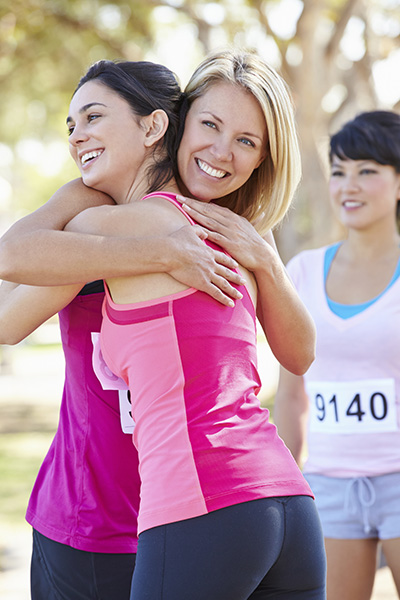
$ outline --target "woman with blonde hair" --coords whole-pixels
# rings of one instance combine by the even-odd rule
[[[257,300],[257,279],[241,264],[240,268],[244,283],[238,287],[241,295],[233,307],[225,307],[163,273],[107,279],[100,340],[101,352],[109,369],[129,388],[132,400],[133,440],[138,452],[141,483],[141,498],[138,519],[139,542],[131,593],[131,599],[211,600],[284,597],[289,598],[324,598],[324,552],[318,518],[311,493],[293,459],[256,397],[261,384],[257,370],[255,317]],[[81,108],[99,102],[116,108],[105,115],[114,131],[123,137],[127,127],[119,98],[103,97],[92,81],[86,79],[78,89],[70,105],[70,147],[85,182],[114,196],[118,206],[93,208],[83,212],[71,221],[67,230],[105,235],[149,234],[168,235],[188,222],[194,223],[175,199],[180,189],[173,177],[156,191],[148,194],[146,177],[151,161],[150,144],[156,145],[165,127],[162,114],[157,111],[138,124],[136,142],[140,158],[136,172],[121,181],[126,156],[112,160],[113,147],[87,124]],[[177,156],[178,172],[196,198],[206,203],[217,197],[226,199],[251,180],[264,163],[272,165],[277,156],[270,149],[276,130],[270,132],[261,105],[249,87],[210,75],[203,66],[213,62],[214,57],[206,59],[195,74],[207,83],[190,103]],[[256,185],[246,200],[250,210],[261,203],[262,210],[254,212],[253,219],[261,219],[267,203],[259,202]],[[97,146],[101,152],[97,161],[83,166],[78,159]],[[247,66],[245,55],[240,61],[230,54],[234,73]],[[268,93],[263,76],[254,81],[261,97]],[[277,202],[272,214],[286,211]],[[279,186],[280,178],[273,172],[270,178]],[[279,174],[289,171],[289,160]],[[258,178],[266,179],[267,169]],[[107,371],[99,367],[101,377]],[[296,561],[302,555],[301,567]],[[109,151],[107,160],[100,160]]]

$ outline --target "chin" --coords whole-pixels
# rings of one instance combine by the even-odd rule
[[[82,175],[82,179],[84,184],[88,187],[101,191],[99,182],[96,179],[89,176]]]
[[[198,190],[194,189],[188,194],[202,202],[209,203],[214,199],[219,198],[226,195],[226,192],[222,192],[221,190],[211,189],[209,187],[205,190],[203,186],[199,186]]]

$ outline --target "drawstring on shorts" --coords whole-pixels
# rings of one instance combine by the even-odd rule
[[[361,506],[361,511],[364,528],[364,532],[367,534],[371,532],[372,527],[369,521],[369,508],[375,503],[376,497],[375,489],[369,478],[365,477],[361,477],[359,478],[353,478],[349,480],[345,492],[344,509],[350,514],[356,514],[359,510],[359,506]]]

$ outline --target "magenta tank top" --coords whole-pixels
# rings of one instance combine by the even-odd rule
[[[197,516],[234,504],[265,497],[312,494],[291,454],[277,434],[276,428],[269,420],[269,410],[261,408],[257,395],[261,385],[257,365],[255,309],[247,290],[242,286],[243,299],[236,301],[234,308],[223,306],[204,293],[191,289],[155,300],[125,305],[115,304],[107,292],[103,310],[103,322],[101,332],[101,349],[108,367],[128,384],[132,399],[132,414],[136,425],[132,436],[139,455],[139,468],[142,484],[138,528],[139,532],[152,527]],[[175,203],[174,196],[167,194],[166,199]]]
[[[65,380],[58,429],[36,479],[27,510],[26,519],[40,533],[53,540],[81,550],[106,553],[126,553],[137,552],[137,516],[139,500],[139,480],[137,468],[137,453],[132,443],[132,438],[122,432],[120,422],[118,392],[103,390],[92,369],[92,351],[91,332],[99,332],[101,323],[101,307],[105,293],[101,289],[99,293],[79,294],[59,315],[62,341],[66,364]],[[85,286],[84,292],[90,292],[89,286]]]

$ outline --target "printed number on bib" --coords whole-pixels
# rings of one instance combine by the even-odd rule
[[[366,380],[342,382],[309,382],[306,386],[310,401],[311,408],[310,413],[310,431],[322,433],[354,433],[389,432],[398,430],[395,400],[395,385],[393,379],[376,379],[372,380]]]
[[[131,410],[131,395],[129,390],[119,390],[119,400],[121,423],[122,431],[127,434],[132,434],[135,426],[135,423],[132,417]]]

